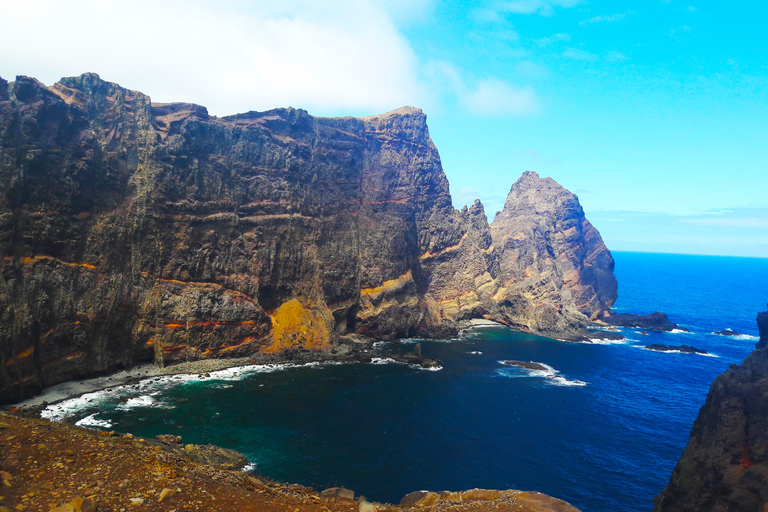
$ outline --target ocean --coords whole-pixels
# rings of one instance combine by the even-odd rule
[[[145,382],[138,388],[122,388],[95,393],[47,410],[52,418],[150,437],[165,433],[183,436],[185,443],[212,443],[238,450],[251,459],[253,471],[272,479],[320,487],[345,486],[373,501],[397,502],[411,490],[456,490],[482,488],[535,490],[566,500],[585,512],[651,511],[653,498],[662,491],[688,440],[690,429],[715,377],[748,355],[757,341],[756,313],[765,309],[768,298],[768,259],[614,252],[620,294],[614,311],[646,314],[658,310],[692,332],[656,333],[624,329],[624,342],[568,343],[496,327],[473,328],[455,340],[421,340],[424,356],[442,360],[439,372],[393,363],[386,356],[392,352],[412,350],[415,340],[379,345],[379,364],[309,365],[298,367],[258,367],[224,370],[203,381],[194,376],[178,376]],[[710,355],[653,352],[642,347],[651,343],[691,345],[709,351]],[[534,361],[544,366],[531,370],[504,365],[505,360]],[[711,334],[726,327],[744,334],[734,338]]]

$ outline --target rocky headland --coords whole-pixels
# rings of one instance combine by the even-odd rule
[[[503,209],[489,225],[481,202],[459,210],[453,209],[448,183],[422,111],[409,107],[366,118],[319,118],[292,107],[216,118],[201,106],[186,103],[156,104],[148,97],[88,73],[47,86],[28,76],[0,82],[0,247],[3,257],[0,293],[0,403],[14,403],[55,384],[105,374],[149,362],[161,366],[191,361],[275,354],[285,357],[334,353],[350,335],[382,340],[413,336],[442,337],[455,335],[465,321],[484,317],[520,330],[574,340],[588,339],[589,320],[603,317],[617,297],[612,258],[596,229],[586,219],[577,197],[552,180],[527,171],[511,188]]]
[[[693,426],[689,442],[664,491],[655,500],[654,512],[699,512],[703,511],[762,512],[768,509],[768,311],[758,313],[757,321],[760,337],[755,350],[739,365],[733,365],[715,380]]]

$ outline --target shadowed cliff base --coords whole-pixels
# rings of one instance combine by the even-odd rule
[[[703,512],[707,511],[762,512],[768,509],[768,348],[768,311],[758,313],[757,320],[760,337],[757,347],[740,365],[733,365],[715,380],[692,428],[690,440],[665,489],[655,500],[654,512]]]
[[[503,210],[489,226],[481,202],[456,211],[452,205],[448,183],[422,111],[411,106],[368,118],[318,118],[292,108],[214,118],[201,106],[185,103],[153,104],[149,97],[87,73],[47,86],[28,76],[0,82],[0,247],[3,259],[0,286],[0,403],[16,402],[56,383],[113,372],[147,361],[163,366],[191,360],[246,357],[258,353],[321,352],[337,348],[341,336],[354,334],[382,340],[410,337],[452,337],[463,320],[487,318],[520,330],[564,339],[585,340],[590,322],[608,310],[617,297],[613,258],[595,228],[587,221],[577,197],[552,180],[527,171],[511,188]]]

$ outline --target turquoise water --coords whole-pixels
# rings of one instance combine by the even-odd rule
[[[317,486],[344,485],[373,500],[396,502],[413,489],[457,490],[475,487],[536,490],[567,500],[586,512],[649,511],[654,496],[661,492],[686,443],[692,423],[714,377],[749,354],[756,341],[755,315],[768,302],[768,259],[725,258],[631,253],[615,253],[620,299],[615,310],[643,313],[659,310],[667,312],[672,320],[691,329],[693,334],[650,333],[648,337],[626,330],[629,341],[619,344],[573,344],[495,328],[471,331],[459,340],[422,341],[424,355],[444,361],[442,371],[427,371],[399,364],[314,366],[233,374],[202,381],[182,379],[149,383],[140,388],[96,395],[91,403],[82,399],[68,420],[102,421],[112,429],[147,436],[170,432],[184,437],[184,442],[217,444],[242,451],[255,465],[255,471],[275,479]],[[718,357],[646,351],[640,344],[690,344],[708,351]],[[499,361],[511,359],[540,362],[552,368],[550,372],[534,372],[505,366]],[[729,327],[747,335],[736,339],[709,334]],[[389,351],[413,349],[409,343],[382,346],[382,357]]]

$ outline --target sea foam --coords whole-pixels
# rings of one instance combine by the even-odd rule
[[[513,378],[522,377],[533,377],[544,378],[548,384],[558,386],[565,386],[569,387],[573,386],[580,387],[585,386],[589,383],[582,381],[569,379],[560,375],[558,370],[546,364],[537,362],[536,364],[542,366],[544,369],[530,369],[521,367],[513,366],[506,368],[501,368],[496,370],[496,374],[500,376]],[[499,361],[499,363],[504,364],[504,361]]]

